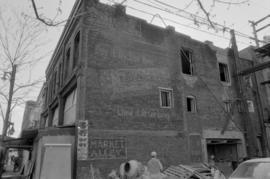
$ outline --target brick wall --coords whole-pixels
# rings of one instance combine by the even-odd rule
[[[117,169],[121,162],[131,159],[136,159],[145,163],[149,158],[149,153],[153,150],[157,151],[162,162],[167,166],[179,163],[189,163],[203,161],[203,156],[201,139],[203,129],[221,130],[228,119],[225,114],[223,101],[237,98],[233,73],[232,57],[228,55],[229,51],[213,47],[176,32],[171,28],[164,29],[148,24],[144,21],[127,15],[118,7],[111,7],[88,0],[84,2],[84,7],[88,14],[83,17],[81,28],[83,38],[82,53],[83,75],[80,87],[83,94],[77,99],[85,105],[80,105],[83,109],[79,109],[83,114],[79,120],[88,120],[88,158],[84,160],[78,160],[77,178],[88,178],[92,176],[105,178],[112,169]],[[122,158],[113,157],[100,159],[89,156],[92,150],[91,145],[91,140],[104,139],[104,143],[114,139],[124,139],[126,142],[124,146],[126,152]],[[181,67],[180,50],[182,46],[193,50],[194,72],[193,76],[182,74]],[[173,89],[173,107],[168,109],[160,107],[159,91],[160,87]],[[228,63],[231,79],[228,84],[221,83],[219,77],[218,61]],[[235,122],[230,121],[226,130],[233,131],[243,130],[240,114],[237,110],[232,114]],[[197,109],[194,113],[186,112],[186,96],[195,96]]]

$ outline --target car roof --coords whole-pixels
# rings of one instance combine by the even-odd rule
[[[254,159],[251,159],[244,162],[244,163],[248,163],[259,162],[270,162],[270,158],[258,158]]]

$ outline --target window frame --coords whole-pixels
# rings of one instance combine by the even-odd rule
[[[71,60],[72,54],[72,48],[69,44],[66,48],[64,55],[64,77],[66,80],[69,76],[71,72],[71,67],[72,63],[71,65],[72,59]],[[69,58],[66,57],[68,56]],[[69,53],[69,57],[68,55]]]
[[[74,88],[67,93],[64,97],[63,106],[63,120],[61,125],[64,126],[71,126],[75,125],[76,121],[77,104],[78,102],[78,92],[76,87]],[[71,124],[69,120],[68,122],[66,118],[65,117],[65,116],[68,110],[69,112],[74,106],[75,108],[75,113],[74,122],[73,120]],[[71,106],[66,107],[68,106],[66,106],[69,98],[70,101],[68,102],[73,102],[68,104]]]
[[[227,84],[231,82],[231,80],[229,66],[227,63],[222,62],[218,62],[219,76],[219,80],[223,83],[227,83]],[[224,72],[225,81],[224,82],[221,78],[221,68],[222,66],[226,68],[223,68]]]
[[[247,100],[246,101],[249,114],[250,113],[254,113],[255,112],[255,108],[253,100],[249,99]]]
[[[76,32],[78,33],[75,33],[73,41],[73,49],[72,64],[72,69],[74,69],[78,64],[80,56],[80,52],[81,36],[81,32],[79,31]],[[76,40],[78,39],[78,44]]]
[[[191,113],[196,113],[197,111],[197,102],[196,97],[192,95],[187,95],[189,96],[186,96],[185,100],[186,98],[186,112]],[[191,111],[188,110],[188,99],[191,99]],[[193,100],[193,104],[192,102]]]
[[[171,88],[167,88],[159,87],[159,97],[160,107],[162,108],[166,108],[168,109],[173,108],[174,104],[173,95],[173,89]],[[162,92],[166,92],[168,93],[168,97],[170,97],[166,99],[169,99],[169,104],[171,105],[167,106],[163,106],[162,99]]]
[[[224,105],[224,109],[226,113],[232,113],[233,111],[233,101],[231,100],[225,100],[223,101]]]
[[[180,49],[181,68],[182,68],[181,71],[182,69],[182,74],[193,76],[194,76],[194,65],[193,54],[193,50],[188,48],[182,47]],[[182,57],[182,53],[184,53],[185,52],[189,52],[189,59],[188,57],[189,63],[189,69],[190,73],[185,73],[184,70],[183,62],[184,60]]]

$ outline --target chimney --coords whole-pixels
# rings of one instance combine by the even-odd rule
[[[204,43],[211,47],[214,46],[213,42],[211,41],[206,40]]]
[[[116,4],[115,6],[114,4],[115,9],[114,13],[114,17],[119,17],[127,15],[126,14],[126,7],[120,4]]]

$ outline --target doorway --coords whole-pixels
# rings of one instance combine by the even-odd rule
[[[222,171],[225,176],[228,177],[238,165],[239,158],[238,157],[238,151],[237,144],[241,143],[240,142],[239,140],[235,139],[207,139],[207,149],[208,161],[210,161],[210,156],[214,157],[215,166],[221,171]]]

